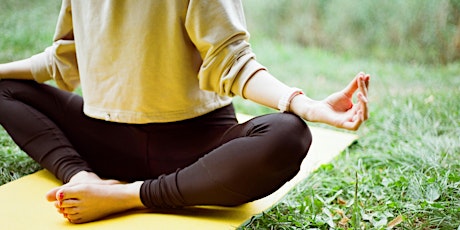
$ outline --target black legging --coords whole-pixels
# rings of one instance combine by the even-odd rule
[[[192,205],[237,205],[263,197],[273,192],[295,175],[308,151],[312,140],[310,132],[304,121],[297,116],[287,113],[279,113],[257,117],[242,124],[237,124],[233,107],[230,105],[193,119],[167,123],[131,124],[109,122],[88,117],[83,112],[83,99],[78,95],[60,90],[54,87],[32,81],[12,80],[1,80],[0,85],[0,122],[20,148],[36,161],[65,183],[78,172],[84,170],[96,173],[102,177],[127,181],[144,180],[140,193],[141,201],[148,207],[176,207]]]

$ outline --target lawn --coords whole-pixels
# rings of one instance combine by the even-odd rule
[[[357,72],[364,71],[372,75],[370,95],[370,118],[357,133],[360,137],[359,141],[330,163],[321,167],[295,188],[276,206],[251,220],[241,228],[248,229],[460,229],[460,62],[455,62],[443,65],[418,64],[414,62],[400,62],[389,59],[375,59],[372,55],[366,56],[347,55],[270,39],[256,33],[252,35],[252,45],[259,61],[268,67],[273,74],[288,84],[302,88],[312,98],[321,99],[346,85]],[[49,45],[59,6],[59,0],[47,1],[3,0],[0,10],[0,63],[30,56]],[[0,185],[37,170],[39,166],[18,149],[2,128],[0,132]],[[274,111],[236,97],[235,101],[238,112],[256,115]],[[325,126],[320,124],[308,123],[312,125]]]
[[[459,63],[442,66],[433,66],[368,59],[364,57],[349,57],[337,55],[319,50],[279,44],[270,41],[262,42],[256,41],[254,47],[260,61],[271,67],[274,74],[293,84],[299,85],[314,98],[320,99],[329,93],[341,88],[355,72],[363,70],[373,75],[370,92],[371,114],[369,121],[357,132],[360,136],[358,143],[350,147],[336,159],[313,173],[290,193],[284,200],[270,210],[254,218],[244,229],[295,229],[299,228],[338,229],[385,229],[394,225],[396,229],[460,229],[460,102],[460,67]],[[263,109],[249,103],[242,103],[238,108],[249,113],[253,111],[263,112]]]

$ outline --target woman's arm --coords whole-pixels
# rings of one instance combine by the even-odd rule
[[[368,106],[367,93],[369,84],[370,76],[360,72],[343,90],[332,94],[325,99],[320,101],[313,100],[302,94],[297,95],[290,100],[288,106],[288,111],[296,114],[308,121],[325,123],[337,127],[352,130],[357,130],[362,123],[368,119]],[[260,70],[253,75],[248,81],[244,87],[243,94],[245,98],[266,106],[277,109],[280,99],[293,92],[291,87],[287,86],[278,80],[265,70]],[[353,103],[353,96],[357,90],[358,103]]]
[[[10,63],[0,64],[0,79],[12,79],[29,80],[33,80],[34,78],[32,74],[31,67],[30,59],[28,58],[23,60],[11,62]]]
[[[17,79],[28,80],[32,80],[34,79],[31,71],[31,66],[30,59],[24,59],[22,60],[16,61],[8,63],[2,64],[0,64],[0,79]]]

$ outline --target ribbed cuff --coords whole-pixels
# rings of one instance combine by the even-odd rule
[[[178,170],[177,172],[167,175],[161,175],[158,179],[152,180],[146,180],[141,186],[140,193],[140,197],[143,205],[149,208],[173,208],[182,207],[186,205],[178,189],[177,184],[177,176]]]

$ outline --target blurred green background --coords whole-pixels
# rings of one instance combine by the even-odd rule
[[[268,37],[288,43],[292,42],[306,46],[313,46],[349,55],[371,56],[375,58],[434,64],[451,62],[460,59],[460,0],[390,0],[386,1],[366,0],[278,0],[274,1],[258,0],[243,0],[247,10],[249,29],[258,36]]]
[[[316,47],[346,55],[370,57],[386,60],[404,61],[430,64],[446,64],[460,59],[460,0],[392,0],[386,1],[362,0],[242,0],[245,8],[249,30],[257,39],[268,38],[287,43],[295,43],[303,46]],[[13,58],[17,53],[24,52],[28,54],[40,51],[43,43],[51,38],[55,23],[60,1],[56,0],[41,1],[5,0],[0,0],[2,11],[1,22],[2,36],[7,38],[0,42],[0,48],[4,53],[1,58]],[[28,40],[25,47],[23,36],[32,30],[36,32]],[[18,24],[16,20],[26,21],[26,24]],[[21,42],[21,47],[16,46],[16,42]],[[33,6],[33,11],[27,10]],[[17,9],[26,9],[21,12]]]

